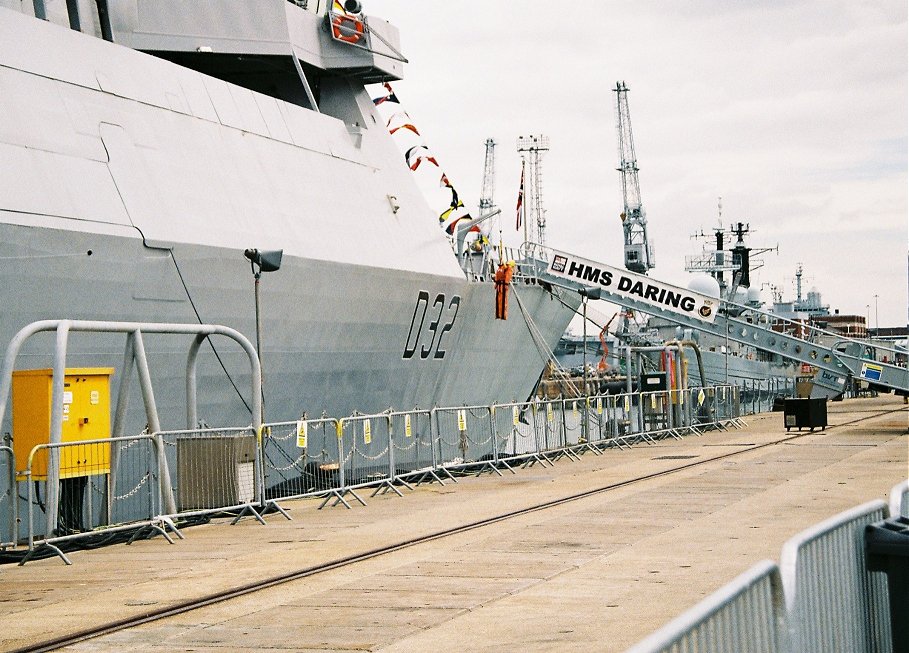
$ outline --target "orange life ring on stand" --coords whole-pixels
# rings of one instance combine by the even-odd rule
[[[355,17],[347,15],[337,15],[332,22],[332,30],[334,38],[338,40],[353,44],[358,43],[364,33],[364,29],[362,21]],[[350,24],[346,28],[345,24]]]

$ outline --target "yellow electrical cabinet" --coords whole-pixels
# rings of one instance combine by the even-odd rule
[[[110,438],[110,378],[114,372],[113,368],[73,368],[65,370],[63,405],[62,443]],[[14,452],[19,474],[26,471],[30,454],[35,445],[49,443],[52,408],[53,369],[14,371],[12,387],[12,424]],[[60,458],[60,479],[110,473],[110,444],[99,444],[62,447]],[[32,480],[45,480],[47,475],[47,450],[39,450],[32,462]]]

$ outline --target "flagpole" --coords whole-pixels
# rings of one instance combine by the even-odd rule
[[[527,202],[524,199],[525,179],[526,159],[522,158],[522,175],[521,180],[522,204],[521,208],[522,216],[522,221],[524,229],[524,243],[528,243],[528,233],[526,209]]]

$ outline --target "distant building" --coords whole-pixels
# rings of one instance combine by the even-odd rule
[[[868,330],[865,316],[855,315],[849,315],[830,314],[811,317],[810,324],[815,327],[837,333],[847,337],[859,339],[864,339],[868,337]]]

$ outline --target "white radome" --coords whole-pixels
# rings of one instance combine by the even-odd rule
[[[693,276],[688,285],[688,289],[703,295],[707,295],[716,299],[720,299],[720,288],[716,279],[708,274],[701,274]]]

